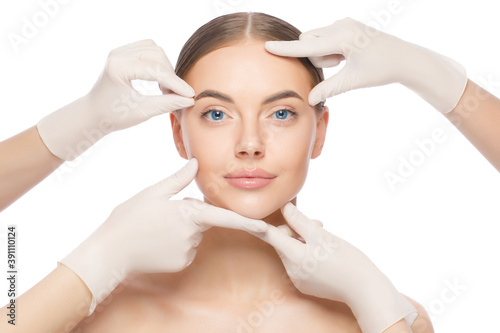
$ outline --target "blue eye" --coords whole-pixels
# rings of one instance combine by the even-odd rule
[[[201,117],[205,117],[207,115],[209,116],[210,120],[217,121],[218,121],[224,118],[225,114],[225,113],[219,110],[209,110],[207,111],[202,113]]]
[[[289,110],[283,109],[275,112],[273,113],[275,114],[277,119],[282,119],[280,120],[286,119],[290,112]]]

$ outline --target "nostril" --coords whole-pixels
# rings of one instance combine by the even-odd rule
[[[241,146],[236,150],[237,152],[237,156],[244,157],[262,157],[264,154],[263,147],[255,145],[256,144],[247,144],[242,146]]]

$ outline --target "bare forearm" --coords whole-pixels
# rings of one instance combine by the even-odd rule
[[[0,143],[0,211],[3,210],[46,177],[61,165],[64,161],[52,154],[47,148],[41,139],[35,125],[25,131]]]
[[[17,298],[15,303],[17,316],[16,315],[15,325],[10,324],[5,320],[0,321],[0,331],[5,333],[12,332],[38,332],[42,333],[57,332],[68,332],[84,318],[87,316],[92,297],[91,293],[87,287],[73,272],[63,265],[59,265],[56,269],[36,285],[24,294]],[[3,307],[2,317],[8,319],[8,310],[7,305]]]
[[[500,172],[500,100],[470,80],[469,79],[464,93],[455,109],[445,115],[495,168]]]

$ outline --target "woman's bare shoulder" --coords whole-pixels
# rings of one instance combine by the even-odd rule
[[[408,296],[404,295],[412,305],[416,308],[418,312],[418,316],[417,318],[411,327],[413,333],[434,333],[434,329],[433,328],[432,323],[428,314],[422,305]]]
[[[103,332],[138,332],[138,325],[140,325],[152,315],[151,310],[155,308],[154,301],[154,297],[152,297],[139,286],[133,282],[125,280],[105,299],[98,305],[92,315],[82,320],[70,333],[85,333],[90,332],[94,333]]]

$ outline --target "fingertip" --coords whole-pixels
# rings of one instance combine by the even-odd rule
[[[186,82],[179,78],[180,82],[179,87],[177,92],[181,95],[188,98],[192,98],[195,96],[195,92],[193,88],[188,84]]]
[[[265,47],[266,49],[270,48],[274,47],[272,46],[278,42],[276,41],[266,41],[265,43]]]
[[[282,55],[283,44],[284,46],[286,42],[282,41],[267,41],[266,40],[265,45],[266,50],[274,54],[278,55]]]
[[[284,224],[285,225],[281,225],[277,226],[277,229],[284,234],[290,237],[293,235],[291,228],[288,225]]]
[[[273,53],[274,49],[275,51],[275,46],[276,42],[274,41],[266,41],[264,47],[265,45],[265,49],[270,52]]]
[[[193,98],[183,96],[181,95],[171,94],[169,95],[164,95],[166,100],[171,104],[171,108],[175,110],[178,110],[191,107],[194,106],[195,103]]]
[[[196,167],[197,169],[198,165],[198,160],[194,157],[192,157],[192,158],[188,160],[187,165],[189,165],[194,168]]]
[[[308,97],[308,99],[309,105],[314,106],[315,106],[324,100],[321,97],[321,93],[316,90],[313,89],[310,93]]]
[[[286,203],[281,209],[283,215],[287,215],[287,216],[292,212],[295,207],[291,202]]]
[[[268,229],[268,225],[266,222],[262,221],[256,221],[256,222],[250,225],[249,226],[250,231],[262,233],[267,231]]]
[[[193,88],[188,84],[186,82],[186,96],[189,97],[193,97],[195,96],[195,92]]]
[[[182,169],[184,170],[185,177],[190,179],[192,180],[196,176],[198,169],[198,162],[197,160],[193,158],[194,159],[189,159]]]
[[[162,78],[161,82],[159,82],[162,88],[170,90],[184,97],[191,98],[195,96],[195,92],[193,88],[184,80],[173,73],[169,73]]]

